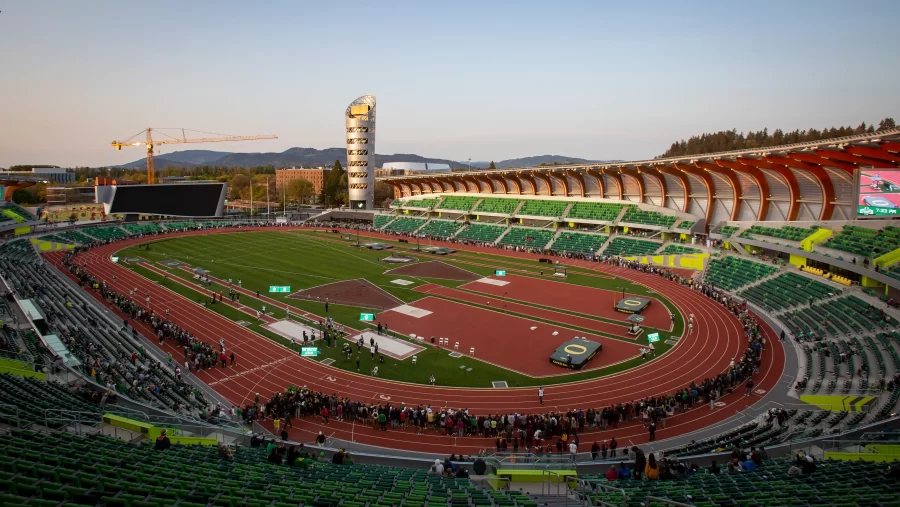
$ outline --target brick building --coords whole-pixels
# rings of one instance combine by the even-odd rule
[[[324,183],[330,171],[330,168],[320,168],[306,169],[302,168],[276,169],[276,188],[280,190],[282,186],[287,184],[291,181],[298,179],[307,179],[313,186],[315,196],[321,194],[323,189]]]

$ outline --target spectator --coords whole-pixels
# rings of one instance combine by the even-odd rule
[[[605,478],[609,481],[614,481],[618,480],[619,475],[614,465],[613,466],[612,465],[606,474],[605,473]]]
[[[428,475],[438,476],[439,477],[443,475],[444,469],[443,465],[439,459],[435,459],[434,463],[428,472]]]
[[[167,436],[167,430],[163,429],[159,437],[156,439],[154,447],[155,450],[166,450],[170,448],[172,444],[171,444],[170,440]]]
[[[641,474],[645,469],[647,462],[646,456],[643,451],[638,448],[637,446],[633,446],[632,449],[635,457],[634,466],[634,479],[641,479]],[[651,459],[653,456],[651,453]]]
[[[473,462],[473,470],[476,475],[485,475],[486,469],[486,463],[480,456]]]
[[[625,462],[622,462],[618,471],[618,478],[623,480],[626,479],[630,479],[632,475],[631,476],[631,471],[627,466]]]
[[[708,473],[713,475],[717,475],[721,472],[720,468],[717,464],[716,460],[712,460],[710,467],[708,469]]]
[[[657,480],[659,477],[659,466],[653,453],[651,453],[645,467],[644,472],[645,475],[648,480]]]

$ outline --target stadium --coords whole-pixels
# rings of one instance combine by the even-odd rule
[[[385,177],[397,196],[389,209],[371,210],[369,173],[357,168],[352,209],[325,209],[308,217],[273,221],[221,219],[224,184],[190,187],[202,200],[166,199],[185,190],[177,185],[97,187],[105,220],[43,225],[23,207],[4,205],[5,228],[18,234],[0,247],[4,291],[0,404],[4,505],[225,506],[381,506],[582,504],[586,506],[650,503],[685,505],[892,505],[897,502],[883,465],[896,459],[900,445],[887,429],[896,427],[900,368],[900,229],[891,221],[900,180],[900,133],[897,129],[812,143],[624,163],[468,171]],[[671,481],[609,481],[609,467],[640,471],[651,454]],[[746,470],[740,475],[687,474],[691,466],[706,468],[714,462]],[[354,133],[374,131],[374,97],[367,96],[361,115],[372,114],[372,123],[347,120]],[[844,502],[848,476],[859,490],[859,501]],[[444,467],[469,474],[434,474],[435,458]],[[765,481],[748,470],[764,460]],[[286,457],[291,468],[270,469]]]

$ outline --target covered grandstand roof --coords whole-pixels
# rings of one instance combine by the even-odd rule
[[[713,223],[731,220],[815,220],[852,219],[856,218],[857,169],[862,167],[897,168],[900,163],[900,128],[876,133],[757,149],[604,164],[586,164],[494,170],[456,171],[451,174],[392,176],[379,179],[393,185],[403,196],[455,192],[474,192],[488,194],[534,195],[605,198],[650,204],[688,213]]]

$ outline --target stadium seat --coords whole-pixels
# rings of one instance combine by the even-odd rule
[[[481,212],[490,213],[511,214],[518,206],[520,201],[516,199],[498,198],[487,197],[483,199],[474,211],[476,213]]]
[[[557,218],[561,217],[569,203],[565,201],[558,201],[534,199],[527,199],[517,213],[517,215],[550,217]]]
[[[595,254],[606,241],[608,236],[596,234],[588,234],[563,231],[548,249],[555,251],[590,255]]]
[[[611,222],[616,219],[626,205],[612,203],[579,201],[574,204],[567,214],[566,218],[575,220],[579,219]]]
[[[491,243],[495,242],[500,235],[505,231],[506,227],[499,225],[492,225],[476,223],[471,223],[456,235],[455,239]]]
[[[727,256],[723,258],[710,260],[704,280],[718,287],[731,291],[776,273],[779,269],[773,266],[756,262],[733,256]]]
[[[432,219],[423,227],[417,232],[420,234],[428,237],[449,238],[453,236],[459,228],[463,226],[463,222],[456,221]]]
[[[499,245],[504,245],[543,250],[551,240],[555,231],[548,229],[537,229],[512,227],[508,233],[499,241]]]
[[[480,198],[472,196],[461,196],[447,195],[436,209],[468,212],[473,208]]]
[[[424,224],[426,219],[409,217],[398,217],[387,225],[383,230],[386,232],[407,233],[411,233],[413,232]]]
[[[624,236],[616,236],[608,243],[606,248],[602,252],[604,255],[623,256],[647,255],[653,253],[661,247],[661,243],[652,241],[642,240]]]

